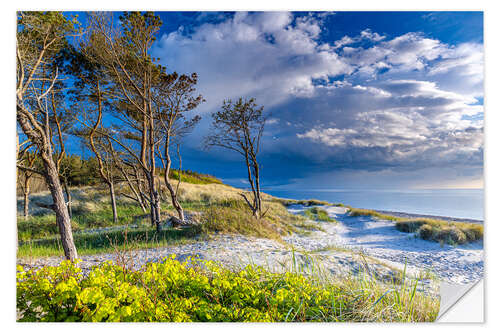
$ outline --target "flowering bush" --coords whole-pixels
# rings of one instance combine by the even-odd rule
[[[296,273],[271,273],[260,267],[249,266],[238,272],[229,271],[210,261],[193,260],[189,263],[180,263],[172,257],[161,263],[148,263],[139,271],[127,271],[123,268],[108,262],[95,267],[86,275],[74,264],[68,261],[63,262],[58,266],[26,271],[18,265],[17,282],[17,307],[20,321],[298,321],[433,320],[437,312],[436,305],[423,311],[413,304],[418,298],[407,299],[407,306],[399,310],[390,303],[402,297],[368,286],[354,291],[344,286],[317,283],[312,279]],[[428,298],[419,301],[430,302]]]

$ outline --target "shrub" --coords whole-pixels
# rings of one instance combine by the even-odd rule
[[[410,233],[417,232],[425,223],[422,221],[415,221],[411,220],[409,221],[400,221],[396,222],[395,226],[399,231],[404,232]]]
[[[25,271],[19,265],[17,276],[17,308],[19,321],[176,321],[266,321],[431,321],[435,319],[439,306],[437,300],[416,292],[416,283],[409,288],[389,286],[385,287],[373,280],[363,279],[352,279],[348,282],[321,282],[317,279],[290,272],[284,273],[271,273],[259,266],[248,266],[243,270],[235,272],[223,268],[213,262],[192,260],[188,263],[181,263],[169,257],[161,263],[149,263],[137,271],[130,271],[109,262],[94,267],[85,276],[79,268],[68,261],[62,262],[60,266]]]
[[[428,225],[423,225],[418,229],[418,233],[419,237],[425,240],[431,240],[433,237],[433,230],[432,226]]]

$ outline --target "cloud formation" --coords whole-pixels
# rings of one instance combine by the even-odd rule
[[[476,43],[447,44],[418,32],[411,31],[392,37],[380,32],[364,29],[354,36],[346,35],[337,40],[326,40],[321,36],[325,28],[324,18],[319,14],[299,15],[285,12],[239,13],[217,23],[206,23],[188,31],[182,28],[163,36],[156,46],[156,53],[169,68],[181,72],[197,72],[200,78],[199,90],[208,101],[200,111],[207,114],[219,107],[223,99],[244,96],[253,97],[273,113],[265,139],[264,153],[274,157],[283,156],[307,159],[313,167],[329,169],[337,167],[368,170],[374,168],[414,169],[433,167],[470,167],[477,171],[483,160],[483,45]]]

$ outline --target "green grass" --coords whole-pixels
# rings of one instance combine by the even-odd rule
[[[132,204],[118,204],[119,221],[117,225],[125,225],[136,224],[138,228],[129,228],[128,234],[129,240],[133,240],[141,248],[159,247],[174,244],[180,241],[187,241],[197,235],[206,235],[217,233],[239,234],[273,239],[281,241],[281,236],[286,235],[293,231],[299,232],[304,228],[308,228],[303,217],[289,213],[281,203],[272,201],[264,201],[265,217],[258,219],[253,217],[244,200],[229,199],[215,202],[184,202],[183,206],[186,212],[193,211],[200,212],[203,225],[198,228],[179,230],[168,228],[157,234],[149,225],[149,216],[143,213],[139,206]],[[105,203],[93,204],[94,211],[80,209],[74,211],[72,222],[76,249],[80,255],[113,252],[113,246],[109,239],[114,241],[115,245],[123,246],[125,241],[123,230],[110,230],[97,233],[82,233],[86,230],[98,228],[115,226],[110,209]],[[39,216],[33,216],[28,219],[18,218],[18,237],[20,242],[18,256],[23,257],[57,256],[63,253],[54,214]],[[173,214],[173,207],[165,205],[161,208],[163,213],[167,212]],[[322,229],[315,226],[316,230]]]
[[[213,176],[206,174],[202,174],[188,170],[183,170],[181,173],[181,181],[184,182],[194,184],[224,184],[221,180]],[[170,178],[174,180],[179,180],[179,171],[171,168],[169,175]]]
[[[286,235],[290,233],[291,229],[290,222],[301,220],[291,214],[280,204],[269,202],[264,202],[264,211],[268,211],[263,218],[257,218],[252,216],[246,203],[242,200],[226,200],[215,204],[210,205],[200,208],[204,212],[203,219],[202,230],[206,233],[218,232],[239,234],[280,240],[282,235]]]
[[[277,199],[280,200],[284,205],[288,206],[293,205],[313,206],[327,206],[331,205],[329,202],[315,199],[296,200],[294,199]]]
[[[427,240],[454,245],[468,243],[483,239],[484,227],[480,224],[459,222],[425,218],[411,219],[382,214],[372,210],[364,209],[350,208],[350,216],[371,216],[379,219],[395,221],[395,227],[400,231],[410,233],[414,233],[420,238]]]
[[[118,250],[133,249],[141,249],[161,247],[191,242],[195,236],[200,234],[199,228],[189,228],[180,230],[171,228],[166,228],[159,233],[152,228],[139,228],[137,229],[132,229],[105,231],[97,233],[88,233],[74,234],[74,241],[79,255],[88,255],[104,253],[111,253]],[[31,258],[63,255],[62,245],[59,237],[54,236],[42,239],[23,241],[20,242],[17,255],[20,258]]]
[[[313,207],[304,211],[304,215],[311,220],[329,222],[338,222],[333,218],[329,217],[327,211],[321,208],[317,207]]]
[[[349,211],[349,215],[354,217],[359,216],[371,216],[379,219],[395,221],[402,220],[402,218],[380,213],[373,210],[365,209],[354,208],[350,208]]]
[[[192,260],[191,264],[178,262],[171,257],[161,263],[149,263],[138,271],[130,271],[125,266],[108,263],[93,268],[91,273],[84,276],[79,268],[67,261],[56,267],[45,267],[37,271],[24,269],[18,265],[17,282],[17,308],[21,321],[165,321],[308,322],[430,322],[435,320],[439,310],[439,298],[426,295],[418,290],[419,280],[408,279],[403,271],[401,282],[383,283],[367,273],[350,276],[342,280],[324,273],[320,268],[314,270],[315,274],[309,274],[295,265],[285,272],[273,273],[259,266],[249,265],[240,270],[229,270],[212,261]]]
[[[94,204],[95,208],[94,210],[85,209],[85,206],[76,206],[73,210],[73,215],[71,220],[72,224],[72,231],[77,232],[82,230],[107,227],[117,225],[123,225],[132,224],[147,225],[147,218],[139,206],[135,204],[117,204],[118,220],[116,224],[113,221],[113,217],[111,207],[107,204],[98,203]],[[58,229],[56,223],[55,215],[51,213],[45,215],[31,216],[26,219],[23,217],[18,217],[18,236],[19,240],[25,240],[41,238],[58,235]]]

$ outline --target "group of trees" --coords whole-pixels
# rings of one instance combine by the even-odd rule
[[[53,204],[46,206],[54,211],[65,255],[70,260],[77,258],[71,228],[71,199],[68,187],[74,183],[74,162],[66,150],[68,137],[79,139],[92,154],[96,176],[108,187],[114,219],[117,220],[115,185],[118,181],[126,182],[134,199],[150,217],[151,223],[159,231],[161,227],[160,206],[161,199],[158,160],[163,170],[163,182],[180,221],[185,219],[183,209],[178,199],[179,183],[175,184],[169,179],[173,149],[181,162],[179,147],[182,138],[191,132],[200,119],[198,115],[190,116],[205,99],[194,90],[198,80],[197,74],[180,74],[169,72],[151,54],[151,49],[162,24],[160,18],[152,13],[128,12],[119,17],[119,24],[112,13],[87,13],[85,28],[76,17],[70,18],[59,12],[19,12],[18,16],[16,105],[18,126],[17,167],[23,174],[23,191],[27,205],[30,178],[35,174],[43,177],[52,196]],[[262,210],[257,156],[265,122],[263,108],[256,105],[254,99],[240,99],[236,102],[225,100],[221,111],[214,113],[211,132],[206,138],[206,147],[218,146],[236,151],[244,156],[253,198],[242,195],[255,217],[262,217]]]

